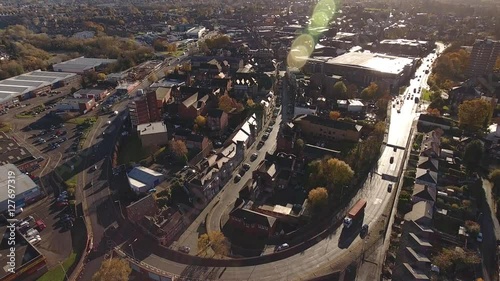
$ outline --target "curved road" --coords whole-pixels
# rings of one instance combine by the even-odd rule
[[[332,235],[304,251],[282,260],[254,266],[215,268],[211,267],[191,266],[170,261],[143,250],[139,241],[134,244],[135,257],[144,263],[170,273],[180,276],[186,276],[190,280],[205,280],[209,278],[218,278],[222,280],[306,280],[311,278],[315,272],[319,272],[329,268],[335,269],[333,263],[340,267],[342,261],[351,262],[357,258],[363,249],[363,240],[357,235],[346,250],[338,247],[342,227],[338,228]],[[393,108],[391,114],[391,122],[388,135],[388,143],[379,159],[376,171],[365,183],[363,187],[353,199],[351,205],[362,197],[367,200],[364,222],[370,225],[370,230],[378,223],[385,220],[383,214],[387,205],[392,202],[391,195],[396,193],[394,189],[392,193],[387,192],[387,185],[392,182],[382,179],[384,174],[396,177],[404,161],[404,150],[396,147],[406,148],[413,123],[417,115],[415,101],[406,99],[401,108],[401,113],[397,113],[397,108]],[[413,88],[425,87],[428,75],[424,74],[431,64],[425,61],[415,74],[417,78],[411,80],[410,85],[406,90],[405,95],[411,94],[415,97],[420,97],[419,93],[413,94]],[[225,204],[221,204],[221,209],[215,209],[220,216]],[[253,165],[259,162],[264,156],[260,155]],[[439,44],[437,49],[441,52],[444,46]],[[243,183],[249,177],[249,173],[242,179]],[[226,193],[221,195],[223,199],[230,196]],[[427,57],[433,60],[436,56],[432,54]],[[394,157],[393,164],[390,164],[390,157]],[[377,234],[369,233],[375,237]],[[277,133],[275,128],[273,134]]]

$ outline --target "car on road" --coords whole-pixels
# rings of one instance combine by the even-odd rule
[[[191,250],[190,247],[186,246],[180,246],[178,250],[181,252],[188,254],[190,251]]]
[[[269,137],[269,133],[266,132],[263,136],[262,138],[263,140],[267,140]]]
[[[479,232],[476,238],[477,242],[480,242],[480,244],[483,240],[483,235],[480,231],[480,234]]]
[[[272,127],[268,127],[266,130],[267,133],[271,133],[273,129]]]
[[[258,155],[258,153],[253,153],[250,158],[251,161],[255,161],[253,160],[257,159]]]
[[[288,245],[290,244],[284,243],[280,245],[276,248],[276,252],[282,251],[287,249],[291,246]]]
[[[234,178],[234,182],[236,183],[240,181],[241,179],[241,175],[237,174]]]
[[[401,113],[400,108],[399,110],[398,108],[397,113]]]
[[[394,160],[394,157],[390,157],[390,164],[393,164]]]
[[[95,165],[90,168],[90,172],[96,171],[98,169],[97,165]]]
[[[37,220],[35,223],[35,227],[39,232],[45,229],[46,227],[46,225],[43,220]]]
[[[390,192],[392,191],[393,185],[394,184],[388,184],[388,186],[387,191]]]
[[[243,166],[242,166],[245,171],[246,171],[250,170],[251,166],[247,163],[244,163]]]
[[[395,148],[394,146],[393,151],[396,152],[397,150],[396,146]]]

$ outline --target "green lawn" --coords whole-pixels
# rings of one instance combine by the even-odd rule
[[[96,122],[97,118],[95,117],[75,117],[77,118],[73,118],[67,121],[68,123],[72,123],[78,125],[83,125],[88,118],[92,123]]]
[[[10,125],[6,123],[0,123],[0,132],[9,132],[11,129]]]
[[[142,148],[142,144],[139,137],[135,134],[132,134],[121,143],[118,155],[118,165],[125,164],[132,162],[139,162],[143,159],[149,156],[146,151]]]
[[[72,186],[76,187],[77,183],[77,177],[75,174],[74,176],[67,180],[65,182],[67,186]]]
[[[70,256],[62,263],[62,268],[61,266],[57,266],[53,268],[46,273],[37,280],[38,281],[61,281],[66,280],[65,275],[65,270],[67,272],[71,266],[75,263],[77,255],[75,252],[71,252]],[[70,273],[68,271],[68,278]],[[63,270],[64,267],[64,272]]]
[[[32,118],[36,115],[29,114],[19,113],[21,114],[16,114],[16,118]]]

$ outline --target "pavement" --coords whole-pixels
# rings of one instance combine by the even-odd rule
[[[500,279],[496,257],[498,248],[493,245],[497,245],[497,240],[500,239],[500,225],[495,213],[495,204],[492,192],[493,185],[486,179],[482,179],[482,187],[485,192],[486,201],[482,208],[482,214],[478,220],[481,226],[481,231],[483,235],[483,241],[480,247],[480,253],[482,258],[483,278],[486,281],[496,281]]]

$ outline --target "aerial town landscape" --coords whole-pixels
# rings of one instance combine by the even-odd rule
[[[452,280],[499,281],[500,264],[500,57],[500,0],[341,0],[287,1],[63,0],[0,0],[0,230],[3,236],[0,246],[0,280],[187,281],[294,280],[371,281]]]

